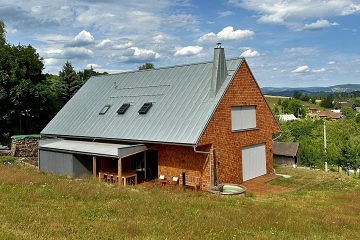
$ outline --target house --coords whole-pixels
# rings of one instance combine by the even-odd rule
[[[217,183],[240,183],[273,171],[272,134],[281,131],[247,63],[243,57],[226,60],[224,48],[220,45],[215,48],[213,61],[183,65],[91,77],[49,123],[41,132],[42,139],[39,144],[39,170],[74,176],[91,175],[95,178],[102,177],[102,171],[111,169],[117,173],[116,178],[125,180],[129,173],[135,174],[137,181],[148,181],[157,179],[160,174],[170,179],[177,176],[200,178],[202,190]]]
[[[345,107],[351,108],[355,110],[355,106],[356,107],[354,103],[348,102],[338,102],[334,105],[333,109],[337,109],[340,110]]]
[[[274,162],[275,164],[284,165],[295,166],[299,164],[300,163],[300,159],[298,155],[299,146],[300,146],[299,142],[273,142],[273,148]]]
[[[319,118],[328,118],[335,121],[336,120],[340,119],[341,117],[341,113],[339,112],[334,111],[330,110],[325,110],[327,111],[322,111],[318,113]]]
[[[314,108],[309,108],[308,111],[308,113],[313,114],[313,113],[317,113],[319,111],[318,108],[312,107]]]

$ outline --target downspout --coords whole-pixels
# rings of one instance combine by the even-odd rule
[[[210,178],[210,185],[209,187],[213,186],[212,179],[212,168],[211,166],[212,160],[210,152],[196,150],[196,147],[198,146],[194,145],[193,144],[193,149],[195,153],[208,154],[209,159],[209,163],[210,175],[209,174]]]

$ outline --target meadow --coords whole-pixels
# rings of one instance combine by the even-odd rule
[[[163,188],[157,185],[153,187],[138,185],[125,188],[101,183],[92,179],[76,179],[40,172],[37,168],[15,164],[3,164],[4,158],[0,158],[0,239],[169,239],[357,239],[360,231],[360,179],[356,176],[346,176],[345,174],[276,166],[276,172],[292,176],[288,178],[279,178],[268,183],[288,187],[294,191],[283,193],[275,193],[264,195],[256,195],[249,192],[244,197],[224,196],[188,190]]]

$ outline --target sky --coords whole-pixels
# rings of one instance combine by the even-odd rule
[[[360,0],[222,0],[105,0],[101,1],[91,0],[30,0],[24,1],[0,0],[0,17],[6,24],[6,38],[9,43],[16,45],[30,45],[36,49],[44,63],[44,73],[58,74],[66,61],[70,61],[76,71],[92,68],[96,71],[112,73],[137,70],[139,66],[148,62],[153,63],[156,68],[193,63],[212,61],[214,48],[219,41],[224,46],[226,58],[244,57],[260,87],[299,87],[330,86],[351,83],[360,84]]]

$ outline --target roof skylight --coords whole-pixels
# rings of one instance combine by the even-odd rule
[[[118,114],[125,114],[125,113],[130,106],[130,103],[124,103],[117,111]]]
[[[152,102],[146,102],[148,103],[144,103],[144,104],[140,109],[138,112],[140,114],[146,114],[152,106],[153,105]]]
[[[99,115],[103,115],[108,111],[111,106],[109,105],[105,105],[99,113]]]

